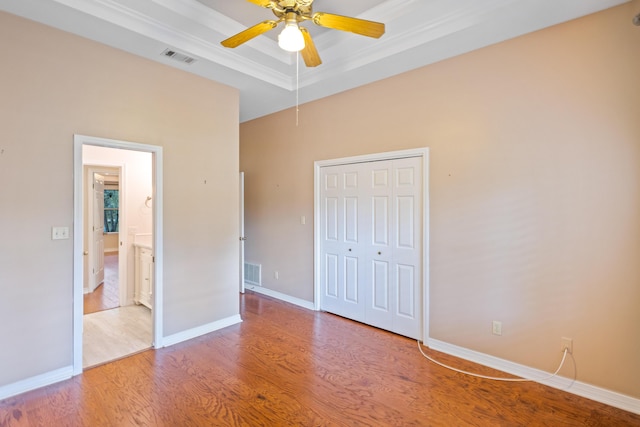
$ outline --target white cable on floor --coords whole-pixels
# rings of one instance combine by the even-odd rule
[[[525,382],[529,381],[536,382],[545,381],[550,379],[556,376],[563,366],[568,352],[568,349],[565,348],[562,359],[559,366],[555,372],[549,376],[545,378],[537,379],[513,378],[492,377],[479,374],[473,373],[455,368],[442,363],[432,358],[425,353],[422,349],[420,341],[418,340],[418,347],[422,355],[430,361],[445,368],[464,374],[480,378],[499,381],[520,382]]]

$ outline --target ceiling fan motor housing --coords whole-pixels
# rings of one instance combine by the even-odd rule
[[[280,18],[284,15],[290,12],[294,12],[299,16],[298,20],[299,22],[301,17],[310,18],[312,11],[312,6],[313,0],[271,0],[271,8],[273,12],[276,16]]]

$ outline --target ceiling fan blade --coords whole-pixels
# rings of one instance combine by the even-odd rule
[[[269,21],[264,21],[245,30],[221,42],[222,45],[229,48],[234,48],[250,40],[255,37],[264,33],[274,28],[278,25],[278,21],[267,20]]]
[[[301,52],[301,54],[307,67],[314,67],[320,65],[322,62],[320,58],[311,36],[307,29],[303,27],[299,27],[303,35],[305,43],[305,48]]]
[[[246,0],[254,4],[267,8],[271,6],[271,1],[269,0]]]
[[[370,37],[377,38],[381,37],[385,31],[385,25],[381,23],[355,18],[321,12],[316,12],[312,18],[314,23],[320,26],[354,33]]]

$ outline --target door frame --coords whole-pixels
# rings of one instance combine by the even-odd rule
[[[85,182],[87,186],[84,196],[88,198],[91,192],[89,186],[92,182],[92,177],[93,173],[103,173],[114,169],[118,171],[119,181],[119,192],[120,196],[119,205],[119,226],[120,230],[127,230],[127,220],[126,216],[121,213],[126,211],[126,181],[125,174],[126,165],[122,163],[104,163],[96,164],[83,162],[83,169],[87,167],[87,174]],[[126,251],[118,250],[118,293],[119,305],[126,305],[128,290],[130,283],[128,283],[127,270],[128,259]],[[87,203],[87,208],[88,212],[87,219],[91,218],[93,208],[91,203]],[[91,264],[91,243],[87,247],[89,259],[87,263],[88,268]],[[119,250],[122,241],[120,231],[118,233],[118,248]],[[83,232],[88,233],[88,224],[83,224]],[[83,266],[85,266],[83,258]]]
[[[158,146],[75,134],[74,139],[74,208],[73,243],[73,375],[81,374],[83,370],[82,356],[83,310],[83,276],[84,268],[83,257],[84,245],[83,238],[84,228],[83,207],[84,203],[83,178],[83,165],[82,146],[91,145],[124,150],[148,152],[152,154],[153,216],[153,244],[155,261],[154,266],[154,287],[152,316],[153,330],[153,348],[163,348],[163,226],[163,164],[162,147]]]
[[[423,188],[422,199],[422,228],[423,232],[422,241],[422,334],[421,340],[425,343],[429,336],[429,203],[429,147],[420,148],[355,156],[318,161],[314,161],[314,307],[315,311],[320,311],[321,288],[320,284],[321,252],[320,223],[322,217],[320,212],[321,182],[320,176],[322,167],[387,160],[392,160],[413,157],[422,157],[422,163]]]

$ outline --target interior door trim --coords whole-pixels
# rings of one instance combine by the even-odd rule
[[[392,160],[411,157],[422,157],[423,180],[422,209],[422,228],[423,232],[422,241],[422,293],[423,297],[422,304],[422,341],[425,342],[429,336],[429,184],[429,147],[370,154],[318,161],[314,161],[314,294],[314,309],[319,312],[320,308],[321,287],[320,282],[320,265],[321,249],[320,226],[321,214],[320,210],[321,184],[321,168],[331,166],[387,160]]]
[[[83,370],[82,355],[83,307],[83,203],[84,199],[83,188],[83,162],[82,149],[83,145],[90,145],[127,150],[148,152],[152,154],[153,210],[153,243],[155,260],[154,265],[153,322],[153,348],[160,348],[164,346],[163,341],[163,221],[163,147],[157,146],[95,137],[75,134],[74,139],[74,212],[73,235],[73,350],[73,375],[81,374]]]

